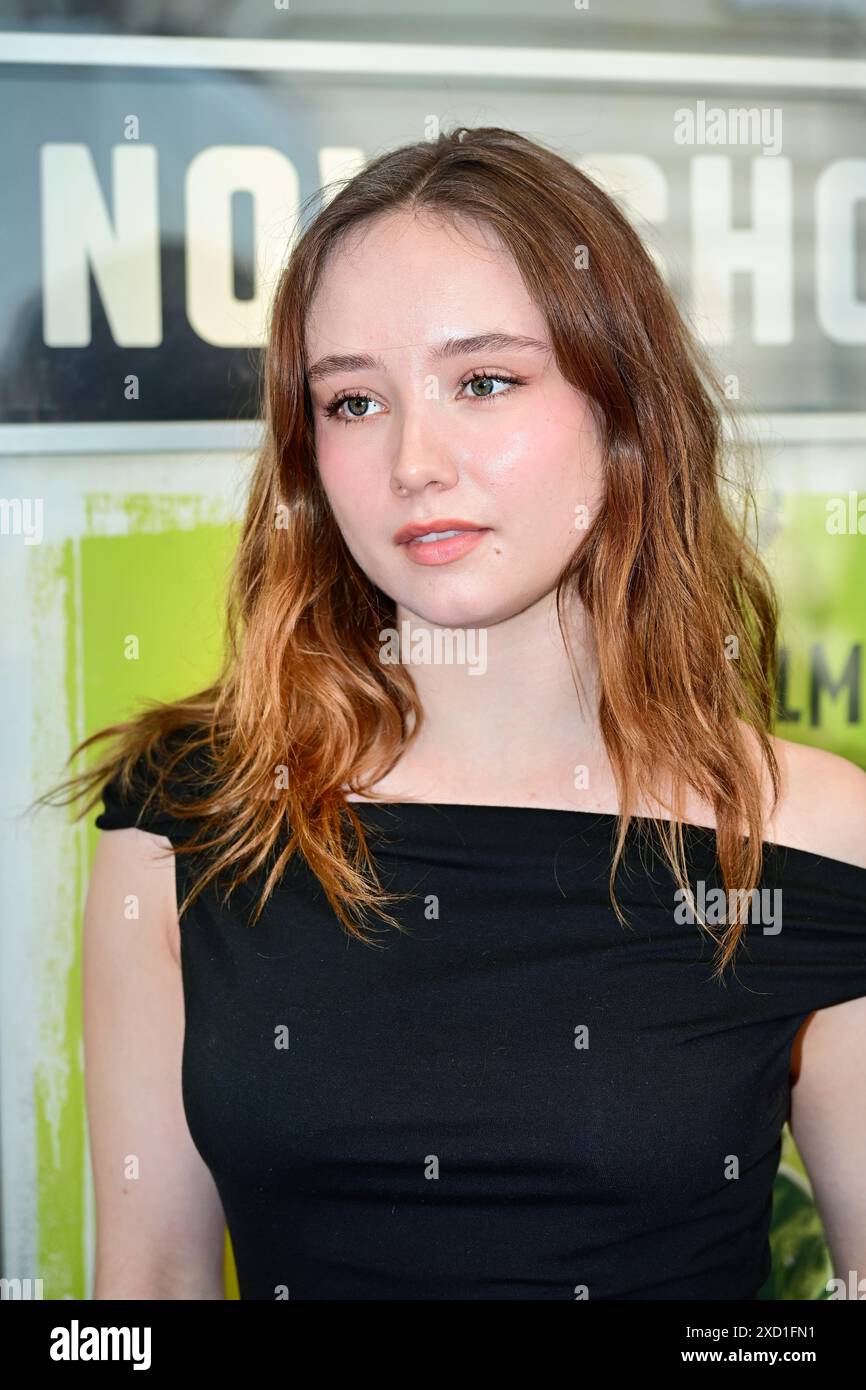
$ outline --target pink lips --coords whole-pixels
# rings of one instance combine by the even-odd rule
[[[473,549],[487,533],[489,528],[479,527],[476,523],[454,518],[436,518],[428,521],[410,523],[398,530],[394,537],[395,542],[405,549],[408,557],[417,565],[440,565],[450,563]],[[420,538],[426,534],[447,531],[459,531],[456,535],[437,540],[425,541]]]
[[[416,563],[422,565],[440,565],[449,563],[472,550],[487,533],[486,529],[459,534],[442,540],[426,542],[414,540],[405,546],[408,557]]]

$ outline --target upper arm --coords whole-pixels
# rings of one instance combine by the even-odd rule
[[[863,1175],[866,1170],[866,997],[851,999],[812,1014],[797,1037],[798,1071],[792,1086],[790,1124],[794,1140],[807,1169],[828,1242],[835,1274],[847,1281],[849,1271],[858,1271],[857,1278],[866,1278],[866,1185]]]
[[[84,915],[83,974],[85,1080],[97,1222],[95,1298],[223,1298],[224,1215],[212,1175],[194,1145],[184,1115],[181,1085],[184,1013],[181,971],[170,944],[177,927],[175,865],[166,838],[132,828],[101,833],[97,846]]]
[[[837,1276],[846,1279],[850,1270],[858,1271],[858,1279],[866,1277],[866,1124],[866,997],[857,997],[813,1012],[801,1027],[793,1051],[790,1127],[798,1150],[807,1169]],[[866,868],[866,773],[854,763],[828,751],[774,739],[783,775],[783,793],[774,821],[776,841],[822,856],[824,876],[831,882],[834,860]]]

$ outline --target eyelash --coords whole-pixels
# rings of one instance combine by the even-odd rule
[[[338,416],[337,412],[348,400],[363,400],[372,401],[376,398],[364,392],[344,392],[323,409],[323,415],[327,418],[336,418],[347,424],[361,423],[373,417],[364,415],[351,417]],[[526,384],[526,379],[501,373],[477,371],[459,383],[462,389],[476,380],[488,380],[504,382],[512,386],[521,386]],[[476,401],[488,403],[493,402],[511,394],[510,390],[489,396],[473,397]]]

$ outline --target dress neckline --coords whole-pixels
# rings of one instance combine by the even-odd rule
[[[584,809],[492,803],[438,802],[411,800],[380,801],[362,798],[346,801],[348,805],[396,811],[407,808],[440,812],[488,812],[498,816],[508,812],[514,816],[528,814],[610,821],[619,820],[619,813]],[[866,882],[866,867],[801,848],[764,840],[762,846],[784,856],[795,855],[811,861],[816,865],[824,864],[860,875]],[[716,828],[692,822],[683,822],[683,832],[716,838]],[[662,823],[672,818],[641,815],[633,815],[632,820],[653,823]]]

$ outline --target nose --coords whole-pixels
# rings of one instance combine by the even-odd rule
[[[396,456],[392,467],[390,480],[391,490],[400,495],[420,493],[431,484],[438,490],[447,490],[457,483],[459,474],[446,443],[439,433],[434,418],[436,402],[421,399],[410,404],[403,414]]]

